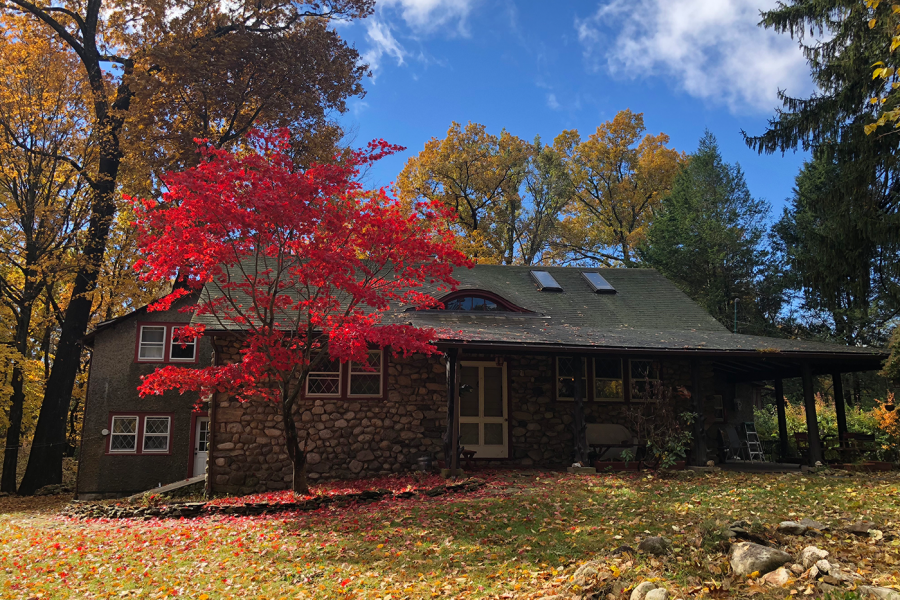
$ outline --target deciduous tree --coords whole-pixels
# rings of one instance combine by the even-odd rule
[[[645,237],[646,229],[662,200],[670,191],[682,156],[667,146],[670,138],[665,134],[643,136],[645,129],[642,114],[626,110],[620,112],[610,121],[603,124],[586,140],[582,141],[577,130],[563,131],[554,142],[554,146],[565,158],[574,190],[574,199],[566,210],[561,223],[561,249],[574,260],[595,262],[609,266],[633,267],[636,263],[635,249]]]
[[[10,0],[0,6],[4,15],[21,15],[53,34],[77,63],[91,95],[86,125],[97,152],[84,162],[65,154],[55,157],[73,167],[89,185],[90,219],[78,251],[78,266],[62,325],[35,435],[35,443],[19,493],[29,493],[46,484],[59,483],[69,401],[81,361],[80,340],[88,327],[94,303],[92,297],[101,273],[121,183],[148,194],[158,188],[162,166],[188,166],[195,160],[193,137],[203,137],[215,148],[237,143],[253,125],[323,128],[332,136],[327,117],[330,111],[344,111],[346,97],[363,93],[360,82],[366,70],[354,48],[349,47],[328,24],[331,19],[363,18],[372,11],[373,0],[337,0],[329,3],[270,0],[223,3],[212,0],[177,2],[173,0],[62,2],[44,5],[25,0]]]
[[[321,165],[298,171],[286,155],[286,137],[257,137],[251,151],[240,156],[225,150],[205,148],[200,166],[164,178],[168,190],[160,202],[145,201],[136,205],[141,247],[147,257],[139,263],[147,278],[166,281],[179,274],[189,288],[204,289],[192,310],[217,324],[209,329],[239,331],[244,344],[240,363],[196,369],[170,366],[159,369],[142,381],[141,394],[156,394],[171,389],[229,393],[243,400],[262,398],[277,402],[282,412],[288,453],[294,466],[293,490],[307,493],[305,444],[297,429],[294,409],[309,372],[329,360],[369,365],[369,348],[390,348],[394,353],[433,352],[434,331],[399,322],[382,323],[382,314],[391,304],[425,308],[438,302],[420,288],[429,281],[447,288],[453,286],[452,267],[467,262],[444,225],[452,217],[439,201],[418,204],[412,212],[381,190],[367,193],[354,179],[359,167],[397,149],[382,142],[370,144],[366,150],[352,154],[346,165]],[[185,336],[202,336],[203,327],[187,328]],[[165,309],[178,294],[173,294],[157,305]]]

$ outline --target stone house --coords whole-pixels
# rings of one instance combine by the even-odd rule
[[[403,322],[436,329],[438,354],[395,358],[388,349],[370,351],[370,369],[351,363],[333,364],[311,374],[295,417],[307,441],[310,480],[376,476],[412,470],[423,455],[440,461],[455,443],[475,452],[473,462],[498,466],[555,468],[570,465],[574,451],[573,403],[576,387],[582,390],[587,424],[628,426],[628,408],[644,400],[648,385],[658,382],[690,392],[674,401],[702,417],[695,422],[691,461],[701,464],[714,457],[718,428],[751,420],[756,382],[773,380],[777,390],[783,378],[802,376],[808,405],[813,405],[812,377],[831,374],[839,387],[842,373],[878,369],[885,356],[884,350],[735,334],[726,329],[656,271],[647,269],[603,269],[480,265],[455,271],[459,289],[442,297],[445,309],[389,311],[384,322]],[[205,324],[208,334],[191,350],[172,341],[175,329],[189,317],[175,308],[165,314],[139,311],[100,326],[86,338],[93,351],[77,489],[79,497],[126,494],[205,472],[211,493],[247,493],[283,489],[291,484],[291,466],[285,449],[281,416],[271,402],[240,402],[221,394],[206,400],[173,394],[139,400],[136,390],[140,375],[163,363],[224,364],[239,358],[240,332],[222,330],[210,317],[194,316],[192,322]],[[817,434],[810,429],[810,460],[822,459]]]

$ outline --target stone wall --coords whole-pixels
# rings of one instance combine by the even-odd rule
[[[379,476],[411,470],[420,456],[439,457],[442,453],[442,437],[446,427],[446,400],[445,367],[441,357],[417,355],[409,358],[387,358],[387,397],[379,399],[306,399],[299,402],[295,413],[301,438],[305,436],[308,455],[308,476],[311,481]],[[210,463],[212,488],[214,492],[239,493],[261,492],[288,488],[292,477],[292,468],[285,445],[283,420],[275,403],[261,401],[242,403],[225,396],[218,398],[213,416],[214,426]],[[233,343],[221,347],[220,352],[222,361],[237,360],[237,345]]]
[[[387,398],[363,400],[302,399],[295,414],[302,437],[307,435],[308,474],[311,481],[379,476],[412,470],[421,455],[443,460],[443,437],[446,427],[446,390],[444,357],[437,355],[387,360]],[[242,493],[261,492],[289,487],[293,471],[286,451],[282,419],[275,404],[264,402],[239,403],[227,397],[218,397],[213,417],[214,426],[210,464],[213,492]],[[508,376],[510,458],[479,462],[508,466],[558,467],[570,464],[573,456],[572,401],[553,401],[554,369],[552,356],[504,356]],[[629,426],[626,404],[620,402],[585,402],[585,415],[587,423],[615,423]],[[662,379],[669,385],[691,387],[691,363],[685,360],[662,361]],[[701,365],[702,394],[724,393],[709,363]],[[238,358],[238,346],[232,342],[217,349],[221,361],[232,361]],[[465,353],[460,360],[496,360],[497,356]],[[690,410],[690,399],[678,399],[681,410]]]

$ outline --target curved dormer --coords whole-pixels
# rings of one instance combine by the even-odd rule
[[[491,314],[507,312],[520,313],[528,313],[532,312],[509,301],[490,291],[477,289],[465,289],[452,292],[439,299],[443,304],[444,308],[428,309],[431,310],[461,312],[480,314]]]

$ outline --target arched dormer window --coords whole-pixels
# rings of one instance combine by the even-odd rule
[[[531,312],[508,301],[494,293],[483,290],[457,290],[440,299],[444,306],[443,310],[452,311],[483,313],[508,312]]]

